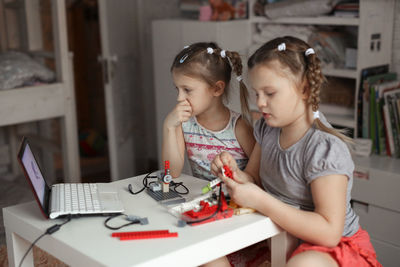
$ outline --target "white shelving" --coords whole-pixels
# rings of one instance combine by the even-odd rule
[[[355,169],[358,175],[355,175],[352,193],[353,205],[354,210],[360,217],[360,223],[362,227],[368,231],[380,262],[385,267],[398,267],[398,256],[400,253],[400,234],[398,227],[400,224],[400,196],[397,189],[400,188],[400,159],[395,159],[382,156],[373,155],[369,157],[354,157]]]
[[[358,32],[357,49],[357,69],[350,69],[324,68],[323,73],[327,76],[351,79],[355,79],[355,87],[354,112],[353,116],[332,114],[325,114],[331,122],[340,126],[348,127],[354,129],[354,135],[357,136],[357,102],[360,83],[361,72],[364,68],[382,65],[391,63],[391,52],[394,12],[394,0],[386,0],[377,2],[372,0],[360,0],[359,18],[352,18],[329,16],[307,17],[295,17],[281,18],[272,20],[264,17],[255,16],[251,10],[256,0],[249,0],[250,9],[249,16],[250,27],[261,23],[267,24],[303,25],[326,26],[350,26],[357,27]],[[372,35],[380,34],[380,49],[371,49]]]
[[[323,68],[323,71],[324,75],[329,76],[344,78],[358,79],[358,74],[357,70],[351,69],[346,69],[328,68]]]
[[[64,177],[66,182],[80,182],[80,176],[78,142],[73,77],[71,59],[68,51],[65,0],[51,0],[54,53],[45,52],[41,51],[42,41],[40,32],[40,3],[36,0],[21,0],[7,1],[1,0],[3,13],[9,8],[16,9],[14,13],[20,18],[9,24],[5,23],[5,27],[16,27],[14,22],[19,23],[19,49],[29,53],[33,50],[35,55],[43,55],[48,58],[55,58],[56,82],[51,84],[32,86],[0,91],[0,126],[8,126],[13,129],[13,125],[29,122],[40,122],[42,127],[46,120],[55,118],[59,119],[60,125]],[[18,166],[16,161],[19,139],[16,135],[15,130],[11,130],[10,141],[10,148],[13,164],[13,172]],[[3,52],[9,49],[8,45],[15,36],[9,36],[11,31],[5,29],[2,33],[7,41],[1,43]],[[50,145],[46,152],[53,151]]]
[[[253,23],[259,23],[282,24],[292,24],[315,25],[326,25],[349,26],[359,26],[359,18],[346,18],[329,16],[309,17],[295,17],[281,18],[272,20],[264,17],[256,16],[251,15],[249,20]]]

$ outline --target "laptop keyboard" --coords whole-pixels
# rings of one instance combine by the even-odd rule
[[[91,183],[66,183],[62,184],[57,184],[52,187],[52,205],[51,210],[58,211],[62,213],[71,213],[71,214],[100,212],[101,208],[98,195],[97,184]]]

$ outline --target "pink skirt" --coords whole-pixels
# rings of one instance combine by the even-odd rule
[[[341,267],[351,267],[355,266],[360,267],[381,267],[382,265],[378,262],[375,251],[370,241],[370,238],[368,233],[360,227],[358,231],[354,235],[350,237],[342,237],[338,245],[332,248],[314,245],[309,243],[303,243],[292,253],[291,257],[299,253],[310,250],[319,251],[327,253],[331,255],[337,262]]]

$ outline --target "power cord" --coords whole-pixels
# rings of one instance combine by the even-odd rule
[[[28,254],[29,252],[33,247],[40,239],[46,235],[50,235],[58,231],[61,227],[62,226],[70,221],[72,217],[70,214],[67,218],[67,220],[60,224],[56,224],[46,229],[46,231],[35,240],[30,246],[22,258],[18,266],[21,267],[23,262]]]

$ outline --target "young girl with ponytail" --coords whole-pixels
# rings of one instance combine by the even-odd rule
[[[185,149],[192,169],[193,176],[207,180],[212,180],[216,178],[210,171],[211,163],[215,156],[224,151],[230,152],[234,159],[239,169],[244,169],[248,161],[248,157],[251,153],[255,143],[249,118],[249,109],[247,100],[248,92],[242,80],[242,65],[240,55],[236,52],[223,50],[214,43],[201,42],[187,46],[175,57],[171,69],[173,79],[177,92],[177,104],[164,120],[163,131],[162,158],[170,161],[170,168],[172,177],[178,177],[181,173],[184,163]],[[228,93],[232,72],[236,73],[236,80],[240,85],[240,93],[242,114],[237,113],[225,106],[224,101]]]

